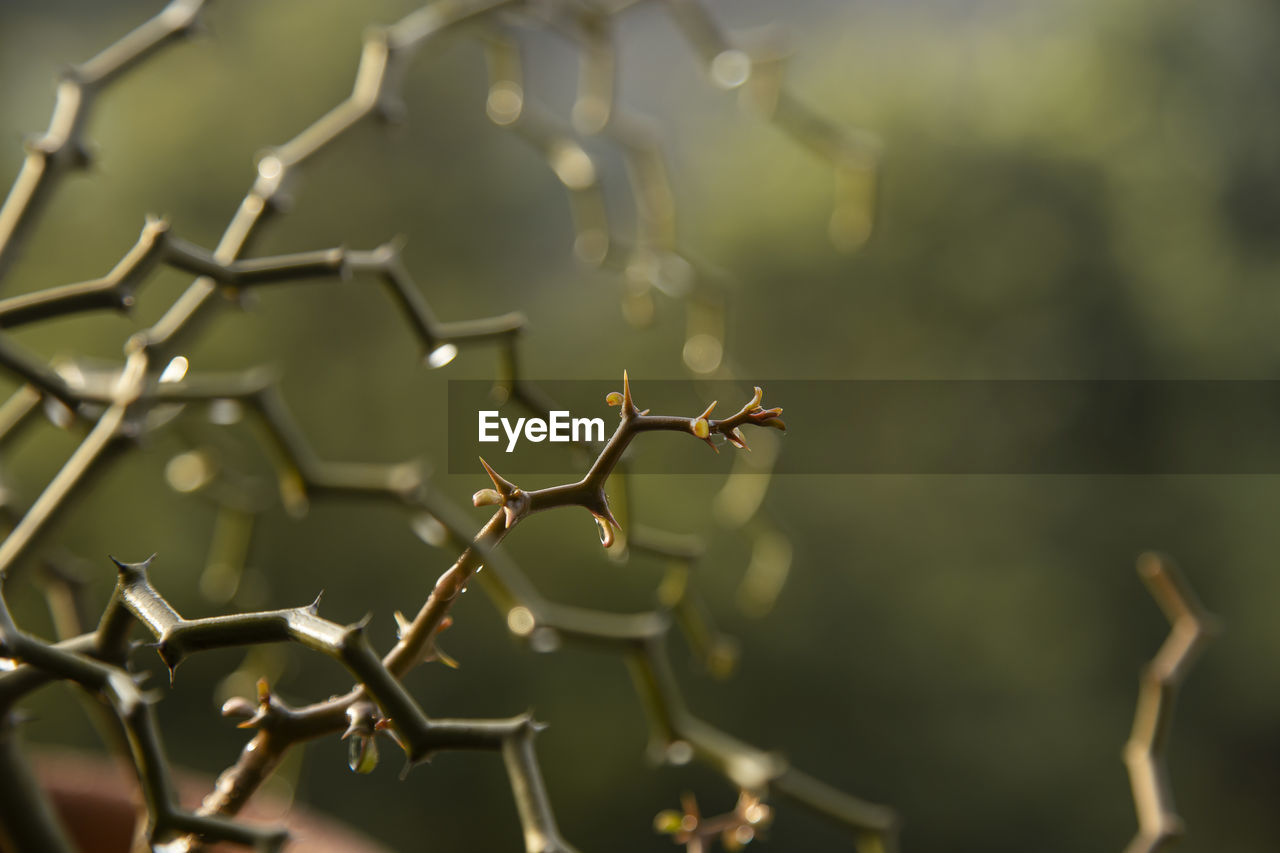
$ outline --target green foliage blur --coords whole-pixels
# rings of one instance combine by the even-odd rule
[[[838,253],[827,238],[831,169],[713,88],[658,6],[641,3],[620,17],[622,100],[659,123],[670,156],[682,246],[736,277],[726,348],[742,376],[769,378],[1273,378],[1280,361],[1280,102],[1280,7],[1262,0],[1069,2],[760,0],[710,5],[728,26],[786,25],[790,33],[792,90],[826,116],[877,133],[885,151],[874,236],[858,253]],[[741,642],[739,669],[725,682],[708,677],[677,642],[672,657],[694,713],[842,788],[899,809],[906,850],[1118,851],[1136,826],[1119,750],[1129,731],[1138,673],[1168,629],[1133,570],[1137,553],[1153,547],[1173,555],[1226,629],[1192,672],[1180,702],[1169,758],[1188,851],[1271,851],[1280,835],[1280,687],[1269,674],[1280,653],[1276,477],[777,477],[766,503],[795,548],[790,578],[770,613],[747,616],[734,603],[749,552],[739,532],[718,527],[710,504],[722,477],[638,477],[635,514],[647,524],[709,537],[696,579],[721,627]],[[525,311],[524,369],[531,378],[588,379],[682,378],[683,309],[661,297],[651,326],[633,329],[620,312],[621,277],[576,263],[567,200],[540,156],[486,119],[483,55],[465,36],[418,57],[405,84],[408,117],[399,127],[359,126],[303,171],[292,210],[265,228],[254,254],[375,245],[403,233],[408,267],[443,320]],[[103,275],[132,243],[147,212],[169,216],[178,235],[210,247],[251,181],[253,154],[292,135],[349,92],[364,27],[404,15],[407,4],[220,0],[208,12],[211,35],[163,52],[101,98],[90,129],[98,164],[62,183],[6,286],[6,295]],[[318,503],[301,519],[271,508],[255,527],[246,576],[230,604],[211,604],[198,589],[216,518],[208,503],[170,491],[164,465],[185,448],[181,432],[154,441],[110,472],[60,526],[57,540],[93,570],[88,600],[100,607],[115,580],[106,554],[137,560],[157,551],[153,580],[185,615],[305,603],[325,589],[324,616],[345,621],[373,612],[372,637],[384,647],[394,639],[394,610],[413,611],[454,555],[423,545],[394,510],[356,504]],[[512,641],[499,614],[473,589],[441,643],[462,668],[422,667],[408,684],[434,716],[505,716],[530,708],[551,725],[537,746],[563,832],[583,850],[667,850],[650,820],[691,789],[709,814],[729,808],[736,793],[697,767],[650,767],[644,718],[619,659],[576,650],[534,656]],[[407,327],[369,280],[273,286],[246,311],[224,311],[187,356],[201,371],[278,364],[285,396],[321,457],[337,460],[437,459],[436,484],[463,503],[485,478],[443,472],[445,380],[493,377],[497,358],[477,347],[443,370],[426,371]],[[521,835],[499,757],[446,754],[399,782],[392,749],[369,778],[347,772],[344,745],[325,739],[282,774],[300,798],[399,850],[518,850]],[[0,185],[7,186],[20,162],[19,134],[45,127],[58,67],[87,57],[159,7],[153,2],[0,3]],[[550,598],[625,611],[649,608],[663,566],[637,557],[620,566],[602,555],[587,516],[569,511],[534,518],[505,545]],[[243,652],[210,653],[186,663],[158,711],[173,761],[210,775],[231,762],[244,738],[216,710]],[[125,336],[155,319],[188,279],[166,271],[143,293],[136,315],[69,318],[17,331],[16,340],[46,357],[74,353],[116,361]],[[344,689],[346,676],[332,661],[286,647],[259,653],[276,689],[299,703]],[[4,485],[31,499],[74,445],[75,435],[41,430],[5,463]],[[565,112],[577,59],[563,42],[530,37],[528,90]],[[37,701],[29,741],[91,747],[97,736],[65,690]],[[845,835],[784,804],[765,849],[847,850]],[[50,631],[37,590],[23,577],[5,590],[31,630]],[[608,201],[625,218],[625,182],[617,156],[601,145]],[[229,438],[249,469],[270,476],[248,429]],[[804,423],[791,423],[786,442],[805,442]]]

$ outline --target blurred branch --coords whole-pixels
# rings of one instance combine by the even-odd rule
[[[54,109],[48,130],[26,142],[26,156],[16,179],[0,210],[0,281],[14,260],[26,229],[36,217],[40,206],[50,193],[57,178],[69,171],[86,166],[91,157],[83,134],[96,96],[128,71],[169,43],[188,34],[196,27],[199,14],[208,0],[173,0],[156,15],[89,60],[64,72],[58,86]]]
[[[28,850],[52,853],[75,853],[76,849],[66,834],[52,805],[42,791],[17,742],[19,721],[13,712],[7,710],[0,714],[0,842],[5,848],[17,851]]]
[[[847,129],[824,117],[800,101],[785,85],[785,56],[775,47],[736,46],[727,33],[717,24],[703,0],[663,0],[666,9],[703,62],[711,82],[724,90],[742,89],[744,102],[777,126],[782,131],[829,163],[836,171],[836,196],[829,231],[832,241],[845,251],[860,248],[870,236],[875,202],[875,182],[881,144],[872,134],[856,129]]]
[[[446,324],[438,321],[402,263],[397,243],[389,243],[369,252],[338,248],[271,257],[224,261],[205,250],[172,235],[165,220],[148,218],[138,242],[105,278],[56,287],[0,301],[0,329],[81,312],[106,309],[129,310],[134,306],[136,289],[159,263],[204,276],[234,293],[256,285],[335,275],[346,278],[357,272],[378,274],[429,354],[446,344],[465,343],[516,334],[524,323],[520,314]],[[15,372],[39,377],[58,398],[71,405],[81,398],[53,377],[40,377],[35,366],[23,366],[14,355]]]
[[[288,202],[286,187],[298,167],[364,119],[371,116],[394,117],[402,108],[397,88],[409,59],[429,39],[455,26],[507,4],[513,0],[441,0],[411,14],[389,28],[373,30],[366,37],[351,95],[287,142],[270,150],[258,160],[256,179],[244,198],[212,255],[222,263],[238,257],[265,215]],[[176,349],[180,341],[210,309],[217,286],[214,279],[204,276],[195,280],[156,325],[136,336],[136,345],[161,360]]]
[[[668,810],[661,813],[655,818],[655,829],[672,835],[674,843],[686,845],[686,853],[706,853],[712,840],[719,836],[724,849],[734,851],[738,850],[755,838],[772,821],[772,810],[755,796],[744,790],[731,812],[719,816],[707,817],[702,816],[695,797],[691,794],[683,795],[681,811]]]
[[[1124,750],[1124,760],[1128,769],[1139,826],[1138,832],[1126,849],[1126,853],[1151,853],[1162,849],[1183,833],[1183,825],[1175,810],[1166,760],[1167,747],[1177,693],[1188,671],[1214,631],[1214,618],[1205,610],[1175,565],[1163,555],[1148,552],[1138,559],[1138,572],[1172,627],[1170,634],[1142,673],[1132,732]]]
[[[4,578],[18,559],[28,551],[36,537],[57,514],[65,510],[69,498],[90,472],[100,466],[108,455],[108,450],[123,437],[120,432],[130,403],[130,372],[127,367],[122,376],[120,399],[107,409],[32,505],[0,544],[0,581]]]
[[[38,406],[41,400],[41,393],[30,383],[20,386],[0,407],[0,445],[7,443],[38,410]]]
[[[742,742],[709,725],[688,711],[669,666],[662,637],[652,637],[635,646],[627,657],[638,689],[645,701],[656,743],[668,763],[683,764],[695,758],[712,767],[739,788],[762,795],[772,792],[785,796],[830,819],[856,830],[860,851],[896,850],[897,817],[892,810],[839,791],[791,768],[781,756],[763,751]]]

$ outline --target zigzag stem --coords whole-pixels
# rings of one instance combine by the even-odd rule
[[[1138,559],[1138,573],[1171,625],[1172,630],[1154,657],[1142,671],[1132,731],[1123,753],[1130,780],[1139,827],[1138,832],[1126,848],[1126,853],[1155,853],[1183,834],[1183,825],[1175,810],[1171,785],[1165,759],[1177,693],[1191,666],[1215,631],[1216,624],[1213,616],[1205,610],[1189,585],[1173,563],[1163,555],[1148,552]]]
[[[380,275],[429,355],[442,348],[514,337],[525,323],[519,314],[455,323],[439,323],[414,285],[395,248],[389,244],[371,252],[355,252],[341,249],[229,263],[168,235],[164,222],[150,219],[137,245],[105,279],[0,302],[0,327],[6,319],[28,322],[82,309],[85,299],[130,297],[138,278],[161,261],[183,268],[203,270],[213,281],[235,288],[323,273],[374,272]],[[0,338],[0,363],[29,381],[5,407],[4,436],[19,428],[35,408],[34,391],[46,394],[86,417],[86,404],[106,404],[90,432],[0,547],[0,577],[29,549],[35,537],[64,506],[68,497],[89,471],[99,466],[107,450],[131,436],[140,413],[156,403],[222,397],[247,398],[266,412],[280,405],[259,371],[228,378],[195,376],[175,383],[160,382],[149,374],[152,363],[144,350],[133,350],[124,371],[96,385],[84,380],[75,387],[58,374],[17,351],[9,342]],[[278,436],[286,446],[292,437],[282,432]]]
[[[53,114],[48,128],[43,134],[27,141],[25,158],[13,185],[0,210],[0,280],[14,260],[24,233],[51,192],[54,180],[70,170],[86,167],[90,160],[89,149],[84,140],[84,131],[93,102],[99,94],[125,73],[170,42],[186,35],[194,29],[206,0],[173,0],[156,15],[86,62],[71,67],[63,74],[58,86]]]
[[[119,565],[119,582],[98,631],[50,647],[16,632],[5,611],[0,612],[0,651],[22,664],[0,678],[0,709],[4,714],[15,700],[54,680],[67,677],[92,689],[105,690],[121,678],[134,685],[125,671],[95,662],[109,646],[120,646],[127,630],[127,613],[131,613],[157,637],[156,649],[172,673],[184,658],[200,650],[292,640],[334,657],[354,674],[366,694],[374,698],[395,736],[413,763],[429,760],[439,750],[496,750],[504,753],[527,839],[539,839],[529,850],[572,851],[559,834],[532,750],[532,737],[539,727],[528,715],[496,720],[462,720],[430,719],[371,650],[361,624],[341,626],[316,616],[318,601],[306,607],[190,620],[184,619],[150,586],[147,563]],[[176,813],[170,801],[168,777],[156,773],[156,763],[162,761],[142,695],[127,695],[130,704],[119,711],[136,756],[142,748],[154,754],[138,766],[148,801],[157,816],[151,839],[194,833],[202,840],[225,840],[258,846],[277,845],[284,835],[263,830],[248,833],[224,818]],[[317,720],[295,713],[264,690],[257,710],[245,724],[261,727],[260,735],[275,733],[292,724],[316,726]],[[74,661],[87,661],[109,675],[109,684],[75,674]],[[348,734],[366,735],[354,706],[347,711]],[[223,713],[245,713],[244,703],[230,702]]]
[[[223,263],[238,257],[267,213],[279,210],[287,201],[286,187],[295,169],[367,117],[378,115],[389,119],[404,110],[396,90],[409,58],[425,41],[469,20],[515,2],[511,0],[452,0],[429,5],[387,28],[373,31],[366,38],[351,95],[287,142],[272,149],[259,160],[256,179],[229,224],[212,256]],[[135,345],[153,354],[160,361],[165,361],[214,305],[212,298],[218,289],[215,281],[206,275],[196,279],[158,322],[135,337]]]
[[[499,2],[444,2],[431,5],[367,40],[352,96],[292,140],[262,159],[254,185],[213,254],[191,255],[173,249],[174,265],[201,275],[158,324],[132,340],[128,365],[116,386],[107,390],[75,389],[60,376],[7,347],[0,354],[0,362],[32,383],[4,409],[15,416],[3,424],[8,435],[35,409],[30,389],[33,385],[71,408],[85,401],[103,403],[109,407],[85,442],[21,522],[23,532],[0,565],[7,565],[28,548],[33,535],[83,480],[83,475],[134,426],[126,417],[137,404],[234,396],[238,387],[261,414],[285,456],[294,461],[300,479],[318,492],[377,494],[385,490],[408,502],[422,484],[403,469],[382,472],[375,466],[344,466],[318,461],[279,413],[282,409],[275,391],[261,383],[254,390],[219,377],[198,377],[157,390],[150,380],[183,333],[191,331],[213,303],[210,298],[220,285],[231,294],[262,269],[261,262],[235,260],[266,212],[277,209],[284,197],[282,186],[292,169],[367,115],[395,112],[393,86],[407,52],[432,34],[506,4]],[[424,300],[393,270],[387,270],[386,280],[431,352],[439,338],[462,337],[486,338],[513,335],[514,328],[457,324],[451,327],[434,326]],[[528,512],[573,503],[594,512],[610,534],[613,520],[603,493],[603,475],[594,468],[583,481],[559,492],[544,489]],[[44,303],[9,303],[15,323],[80,309],[76,300],[127,298],[133,294],[86,288],[60,291]],[[730,426],[703,417],[664,424],[652,419],[636,429],[682,429],[708,440],[712,430],[739,444],[742,435]],[[554,614],[565,627],[579,625],[583,640],[605,627],[622,627],[622,621],[565,608]],[[290,256],[297,274],[324,272],[334,261],[334,254],[318,253],[308,256]],[[597,68],[612,63],[597,41],[595,53],[587,59]],[[532,388],[513,376],[513,396],[532,396]],[[660,621],[635,623],[635,633],[648,635]],[[503,525],[514,524],[504,494]],[[469,551],[486,556],[482,535]],[[199,4],[173,3],[169,9],[198,9]],[[514,361],[514,340],[508,336],[505,350]],[[600,479],[598,494],[588,486],[593,479]],[[605,92],[583,90],[600,100]],[[422,648],[429,649],[433,637],[429,633]]]
[[[452,26],[503,5],[505,0],[460,1],[446,6],[434,5],[407,16],[389,29],[371,34],[367,40],[351,97],[260,162],[258,177],[209,258],[184,258],[211,263],[207,272],[229,269],[268,210],[280,202],[284,181],[290,171],[365,117],[388,108],[395,99],[393,87],[407,57],[428,38]],[[91,431],[0,548],[0,577],[21,556],[83,476],[96,464],[107,447],[120,437],[130,406],[146,394],[149,378],[177,343],[179,334],[191,331],[197,318],[206,315],[219,282],[205,273],[195,280],[155,325],[133,337],[127,346],[128,363],[108,396],[110,404]],[[8,341],[0,340],[0,364],[74,411],[83,401],[64,379],[18,350]],[[424,340],[432,343],[441,332],[425,305],[407,284],[407,277],[392,255],[378,259],[403,309],[407,311]],[[447,333],[478,340],[516,332],[522,321],[512,315],[493,324],[447,329]],[[41,310],[19,304],[17,314]],[[170,9],[186,9],[190,4],[175,3]]]
[[[130,673],[120,668],[42,642],[20,631],[13,622],[4,599],[0,595],[0,650],[4,655],[29,666],[45,677],[73,682],[101,696],[113,709],[126,733],[149,816],[148,838],[154,843],[190,833],[207,840],[227,841],[266,851],[281,850],[288,835],[282,831],[260,828],[242,824],[217,816],[191,814],[180,809],[150,705]]]
[[[484,319],[445,323],[437,319],[402,262],[398,243],[392,241],[368,252],[338,248],[245,260],[221,261],[212,253],[172,235],[167,221],[149,217],[136,244],[104,278],[55,287],[0,301],[0,328],[9,328],[81,312],[105,309],[129,311],[136,302],[136,291],[155,268],[162,264],[207,277],[234,295],[254,286],[327,276],[349,277],[359,273],[377,274],[428,355],[443,346],[483,342],[515,335],[524,327],[524,317],[516,312]],[[72,383],[20,352],[8,341],[0,340],[0,362],[41,390],[74,409],[85,403],[110,402],[110,390]],[[149,389],[151,399],[170,399],[181,393],[174,388]],[[20,412],[0,421],[13,422]]]
[[[541,602],[527,588],[507,616],[512,632],[527,637],[539,629],[549,629],[571,641],[622,647],[634,665],[637,686],[646,698],[656,734],[670,744],[686,744],[691,755],[709,763],[737,785],[761,791],[773,790],[860,832],[860,847],[891,850],[897,820],[891,810],[848,796],[788,767],[785,762],[725,735],[687,712],[667,668],[661,642],[670,622],[656,615],[616,616]],[[631,440],[640,432],[662,430],[686,432],[706,441],[713,432],[732,437],[740,424],[779,425],[778,411],[759,407],[760,393],[731,418],[709,421],[710,408],[697,418],[652,416],[635,408],[625,376],[623,392],[615,397],[622,410],[619,427],[586,476],[575,484],[525,492],[485,466],[496,489],[476,493],[477,505],[497,503],[501,506],[456,562],[440,579],[415,619],[403,629],[401,640],[383,662],[393,674],[431,653],[431,645],[458,595],[485,561],[499,563],[494,550],[509,530],[533,512],[560,506],[583,506],[603,524],[614,524],[604,494],[604,483]],[[290,709],[253,738],[204,804],[203,809],[230,814],[239,809],[294,742],[340,730],[344,719],[365,700],[362,686],[344,696],[301,709]],[[489,577],[509,576],[495,564]]]
[[[414,639],[427,636],[429,625],[442,623],[459,587],[482,561],[492,568],[483,578],[507,613],[509,626],[514,634],[528,637],[548,630],[566,641],[617,647],[629,656],[641,651],[647,668],[665,672],[665,657],[655,654],[671,622],[661,614],[613,615],[554,604],[543,600],[511,564],[491,549],[509,529],[504,505],[442,582],[394,654],[405,662],[430,653],[428,646]],[[663,740],[699,744],[696,756],[708,761],[739,783],[743,767],[772,768],[778,772],[766,773],[772,790],[806,803],[816,811],[879,837],[892,831],[892,813],[832,790],[710,727],[687,714],[673,682],[668,679],[662,691],[645,691],[650,678],[643,668],[637,672],[637,686],[666,711],[652,716],[656,736]],[[295,711],[272,698],[270,718],[203,806],[207,812],[235,813],[273,767],[291,743],[342,730],[353,712],[360,717],[364,692],[360,687],[345,697]],[[318,496],[355,493],[428,508],[458,537],[461,524],[440,504],[429,501],[424,485],[410,466],[348,466],[318,461],[281,404],[262,408],[263,423],[288,439],[277,439],[288,460],[299,471],[305,488]],[[578,485],[602,484],[637,432],[669,428],[707,439],[713,431],[730,436],[739,424],[776,421],[777,411],[760,409],[757,397],[730,418],[698,424],[703,418],[671,418],[640,413],[631,401],[629,383],[621,394],[610,395],[623,406],[623,421],[597,463]],[[690,543],[644,534],[635,541],[639,549],[685,560],[693,556]],[[571,491],[545,490],[535,493],[544,509],[553,501],[567,505],[598,506],[598,499],[582,500]],[[212,389],[222,396],[237,390],[253,398],[272,386],[255,384],[253,377],[235,377],[231,387]],[[227,618],[201,622],[201,631],[232,631]],[[173,624],[176,614],[161,612],[148,620],[155,625]],[[278,614],[254,614],[255,630],[264,630],[260,622],[281,619]],[[522,503],[495,473],[494,484],[507,491],[513,508]],[[283,630],[274,623],[269,631]]]

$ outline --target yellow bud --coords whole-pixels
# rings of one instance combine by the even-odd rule
[[[620,406],[623,401],[623,395],[619,392],[614,391],[609,393],[606,397],[606,403],[610,406]]]
[[[492,489],[482,489],[475,492],[472,499],[474,506],[499,505],[503,504],[503,499],[501,494]]]
[[[708,439],[710,432],[709,422],[704,418],[697,418],[691,422],[691,430],[694,435],[701,439]]]
[[[667,834],[674,834],[680,831],[682,827],[682,815],[678,812],[674,810],[665,810],[660,812],[655,816],[654,827],[657,832]]]

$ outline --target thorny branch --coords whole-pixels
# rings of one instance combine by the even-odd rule
[[[194,834],[203,839],[229,841],[262,850],[280,850],[286,838],[282,831],[257,828],[217,816],[192,814],[179,809],[174,787],[149,702],[130,673],[87,656],[41,642],[19,630],[13,622],[2,596],[0,596],[0,652],[6,657],[24,663],[46,676],[73,682],[97,694],[110,705],[126,732],[149,816],[148,836],[153,844],[179,835]],[[43,843],[58,844],[57,836],[45,836]],[[65,843],[42,849],[69,850]]]
[[[130,340],[124,367],[106,375],[52,368],[0,337],[0,365],[26,381],[0,410],[0,441],[10,440],[44,404],[53,416],[86,420],[90,432],[0,546],[0,575],[13,566],[109,456],[167,419],[155,417],[156,405],[233,398],[249,404],[265,425],[301,495],[368,494],[450,513],[430,496],[415,466],[342,465],[318,460],[284,408],[272,378],[258,370],[235,376],[196,375],[168,382],[161,370],[212,308],[218,291],[232,299],[256,283],[368,272],[379,274],[422,343],[431,367],[449,362],[462,342],[500,340],[510,398],[534,408],[546,407],[539,391],[519,377],[514,337],[524,323],[518,314],[467,323],[440,324],[407,274],[393,243],[367,253],[338,249],[272,258],[238,259],[265,215],[280,208],[297,167],[367,115],[393,116],[402,109],[396,89],[413,50],[440,31],[519,2],[440,0],[367,38],[351,96],[290,141],[261,157],[256,180],[214,251],[208,252],[172,236],[166,222],[149,219],[137,244],[106,277],[0,300],[0,329],[84,311],[131,309],[144,278],[161,263],[199,276],[156,324]],[[652,643],[669,624],[661,613],[619,616],[547,603],[493,548],[523,514],[562,505],[581,505],[593,513],[610,541],[616,524],[602,487],[635,432],[675,428],[705,439],[717,432],[743,447],[739,424],[776,421],[776,414],[749,403],[736,419],[660,419],[635,411],[624,385],[623,422],[586,477],[574,485],[524,494],[513,488],[497,492],[502,509],[477,535],[384,660],[377,661],[358,626],[336,626],[317,617],[313,607],[197,620],[182,619],[150,586],[144,565],[121,565],[121,581],[97,631],[49,647],[19,632],[5,619],[5,652],[23,664],[0,677],[0,698],[6,705],[57,677],[111,694],[130,737],[152,815],[151,838],[187,831],[198,836],[278,845],[277,835],[249,838],[211,815],[234,812],[270,771],[279,752],[263,747],[251,772],[233,766],[201,811],[208,821],[175,812],[146,701],[117,684],[115,665],[124,661],[130,611],[157,635],[157,648],[171,669],[186,655],[205,647],[292,639],[337,657],[361,682],[348,698],[294,711],[264,690],[251,721],[267,748],[342,727],[344,716],[348,736],[372,740],[368,697],[378,704],[378,724],[390,729],[414,761],[438,747],[501,748],[507,763],[530,850],[569,850],[558,834],[532,754],[530,721],[427,721],[396,679],[415,663],[433,656],[434,633],[447,624],[448,606],[484,558],[507,566],[487,576],[496,599],[518,597],[507,619],[517,635],[560,631],[568,641]],[[0,275],[58,175],[87,161],[84,131],[93,97],[125,71],[196,24],[203,2],[178,1],[63,79],[49,130],[28,148],[28,156],[0,213]],[[654,268],[653,249],[674,253],[670,193],[653,134],[613,107],[615,65],[608,23],[615,11],[548,5],[525,9],[549,28],[569,32],[584,45],[583,78],[573,127],[590,135],[605,131],[626,150],[642,231],[637,252],[642,276]],[[539,134],[552,120],[523,122],[527,138],[543,140],[544,155],[567,187],[589,199],[595,182],[591,161],[566,133]],[[599,262],[610,243],[606,227],[579,240],[578,255]],[[604,205],[585,202],[576,206],[582,223],[600,222]],[[501,87],[490,93],[490,116],[503,125],[503,101]],[[685,622],[695,622],[687,594],[679,594]],[[457,522],[446,527],[451,541],[464,541]],[[511,484],[492,474],[500,491]]]
[[[594,515],[606,546],[612,541],[614,521],[604,490],[609,475],[636,434],[658,430],[683,432],[705,440],[713,433],[730,436],[744,424],[781,427],[780,410],[760,407],[760,392],[729,419],[708,420],[709,411],[691,418],[651,415],[636,408],[625,376],[623,390],[610,395],[610,402],[621,407],[619,426],[586,475],[576,483],[525,492],[485,465],[494,488],[479,490],[472,500],[479,506],[499,506],[454,565],[441,576],[414,620],[403,622],[400,640],[382,662],[396,676],[433,652],[433,643],[452,606],[483,563],[489,563],[500,587],[499,601],[520,601],[507,611],[508,628],[517,635],[558,639],[619,646],[631,662],[641,662],[636,678],[654,713],[655,732],[675,747],[666,754],[682,762],[697,755],[741,786],[764,790],[772,785],[782,796],[790,796],[877,838],[891,832],[895,820],[888,810],[845,796],[787,768],[784,762],[738,742],[687,714],[668,671],[661,641],[669,623],[658,614],[623,617],[547,605],[526,588],[523,595],[511,596],[512,587],[528,584],[496,560],[495,546],[523,519],[536,512],[564,506],[582,506]],[[299,740],[338,731],[365,699],[364,687],[358,687],[342,697],[278,715],[274,725],[263,727],[224,776],[204,809],[233,813],[259,784],[288,747]],[[681,746],[691,754],[680,760]]]
[[[626,316],[642,325],[652,313],[652,288],[683,298],[689,318],[685,362],[695,373],[732,376],[722,357],[724,299],[713,274],[677,246],[673,195],[654,125],[618,103],[614,18],[636,3],[527,3],[516,0],[439,0],[366,38],[351,95],[292,139],[261,156],[254,182],[213,252],[172,236],[166,222],[149,219],[137,244],[106,277],[0,300],[0,330],[85,310],[129,310],[145,277],[161,263],[199,276],[156,324],[130,340],[122,369],[101,376],[50,366],[0,336],[0,366],[26,382],[0,408],[0,442],[11,440],[41,409],[91,425],[86,437],[0,546],[0,575],[16,564],[107,459],[168,419],[156,416],[161,405],[238,399],[258,415],[282,463],[282,496],[293,511],[304,511],[308,496],[361,495],[391,501],[440,524],[445,542],[464,549],[387,655],[379,661],[360,628],[323,621],[312,607],[185,620],[150,586],[145,565],[122,565],[117,589],[97,630],[50,646],[16,629],[0,596],[0,652],[21,664],[0,676],[0,757],[7,779],[25,779],[10,733],[14,701],[55,679],[70,680],[107,699],[125,728],[149,808],[151,838],[224,839],[274,849],[283,837],[229,823],[292,744],[342,730],[366,753],[380,730],[394,735],[414,763],[437,749],[495,749],[504,754],[529,850],[570,850],[559,834],[533,753],[531,718],[467,721],[429,719],[398,679],[418,662],[443,656],[434,646],[454,600],[483,563],[492,569],[480,577],[514,634],[545,650],[562,641],[615,648],[627,660],[650,715],[655,740],[668,761],[704,760],[745,792],[732,815],[704,820],[687,807],[679,828],[691,846],[729,829],[737,842],[767,814],[764,795],[787,797],[854,829],[866,850],[893,847],[896,819],[890,811],[838,791],[790,767],[783,758],[736,741],[688,712],[666,661],[665,638],[672,621],[666,610],[624,616],[548,602],[497,546],[513,526],[535,512],[563,506],[585,507],[595,518],[607,546],[619,527],[603,487],[638,432],[668,429],[746,447],[743,425],[781,426],[777,411],[760,407],[760,394],[729,418],[653,416],[634,407],[628,383],[609,401],[621,407],[620,425],[581,481],[525,492],[488,468],[494,487],[476,493],[475,503],[500,507],[473,538],[466,519],[431,491],[418,466],[332,463],[316,456],[284,406],[274,376],[259,370],[228,376],[200,374],[168,382],[161,372],[216,306],[261,283],[370,272],[380,278],[424,348],[429,366],[443,366],[465,342],[497,342],[508,397],[535,410],[550,407],[537,387],[520,377],[516,337],[524,324],[519,314],[459,323],[438,322],[402,263],[395,242],[367,252],[338,249],[248,260],[240,257],[268,213],[281,212],[299,167],[367,116],[394,118],[404,109],[397,90],[412,55],[431,38],[469,21],[484,41],[490,65],[489,117],[535,146],[571,196],[580,258],[626,271]],[[148,703],[123,667],[133,616],[153,632],[158,652],[172,670],[189,653],[225,645],[293,641],[333,656],[350,670],[359,684],[344,696],[295,710],[261,687],[257,703],[234,699],[223,709],[258,731],[195,816],[177,811]],[[836,167],[838,192],[830,230],[837,244],[856,248],[870,233],[878,142],[821,119],[782,85],[783,56],[772,44],[735,44],[698,0],[666,0],[664,6],[705,63],[709,77]],[[33,142],[0,213],[0,277],[59,175],[87,161],[84,131],[94,96],[151,53],[195,27],[204,0],[175,0],[149,21],[63,78],[48,131]],[[1177,825],[1160,756],[1175,688],[1203,636],[1203,621],[1189,594],[1163,598],[1156,579],[1154,587],[1175,628],[1155,664],[1181,650],[1164,678],[1146,673],[1132,740],[1126,751],[1142,828],[1133,849],[1156,849]],[[529,25],[565,36],[581,53],[578,96],[567,126],[527,95],[519,44],[509,32]],[[633,527],[630,546],[679,565],[663,598],[710,661],[726,654],[722,639],[707,631],[685,581],[697,549]],[[633,243],[616,238],[606,218],[597,169],[582,140],[599,136],[618,146],[627,165],[637,229]],[[42,797],[27,787],[22,826],[47,849],[67,849]],[[760,514],[763,492],[737,489],[736,475],[724,491],[751,492],[724,513],[738,524],[757,522],[756,553],[767,553],[771,530]],[[6,797],[0,816],[10,825],[18,799]]]

